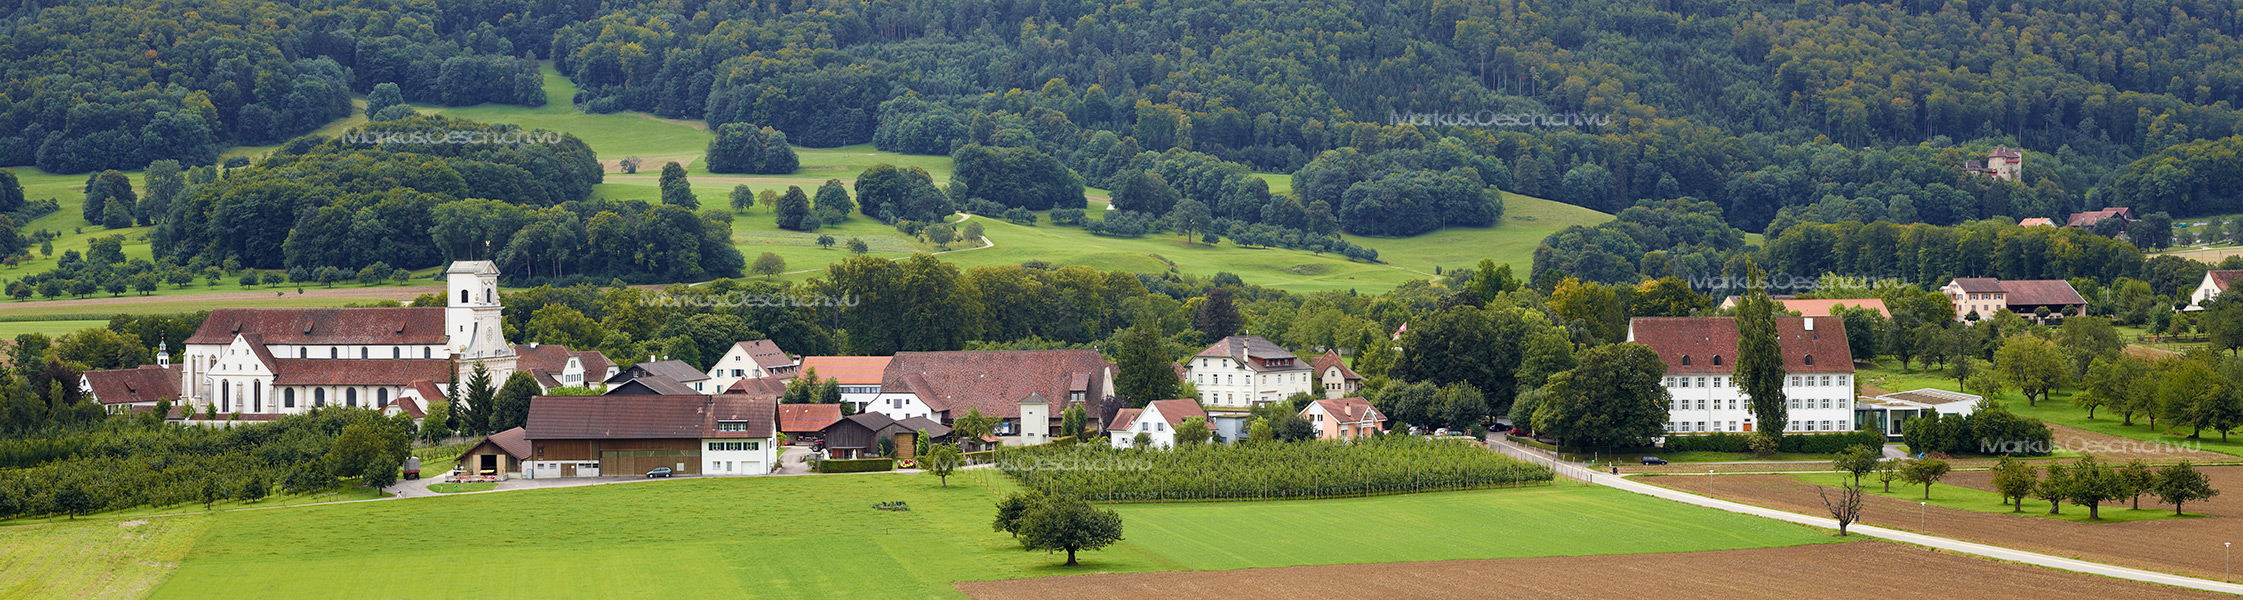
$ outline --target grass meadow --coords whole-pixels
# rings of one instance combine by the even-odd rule
[[[1020,550],[1012,538],[990,530],[994,500],[1012,487],[1005,477],[982,469],[939,486],[934,476],[883,474],[693,479],[160,517],[127,529],[125,517],[95,516],[72,521],[0,526],[0,590],[7,597],[125,597],[184,598],[412,597],[427,598],[672,597],[903,598],[958,597],[951,583],[1083,573],[1229,569],[1296,565],[1709,550],[1834,542],[1827,532],[1644,497],[1606,488],[1576,485],[1319,501],[1121,506],[1126,541],[1082,556],[1082,567],[1062,567],[1063,556]],[[874,511],[873,503],[907,501],[910,512]]]

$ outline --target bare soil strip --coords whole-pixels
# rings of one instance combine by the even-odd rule
[[[1127,598],[1133,599],[1340,598],[1795,598],[1884,600],[1918,598],[1950,598],[2044,600],[2055,598],[2215,598],[2213,593],[2093,576],[1947,553],[1888,542],[1866,541],[1850,543],[1704,552],[1314,566],[1237,570],[1084,575],[955,584],[960,591],[977,600]]]
[[[1864,499],[1863,523],[1998,546],[2115,565],[2218,580],[2226,576],[2222,543],[2243,540],[2243,482],[2243,467],[2212,467],[2203,469],[2214,487],[2230,493],[2209,501],[2186,504],[2186,513],[2203,517],[2122,522],[2084,523],[2017,515],[1920,506],[1917,502],[1871,495]],[[1737,475],[1658,477],[1639,480],[1647,483],[1758,506],[1803,514],[1828,516],[1816,491],[1818,486],[1780,475]],[[1942,483],[1991,491],[1990,472],[1951,473]],[[2028,498],[2024,510],[2046,512],[2048,503]],[[2142,497],[2143,509],[2172,510],[2168,505],[2156,505],[2154,497]],[[2103,511],[2128,510],[2130,501],[2103,505]],[[2062,511],[2085,513],[2086,507],[2064,504]]]

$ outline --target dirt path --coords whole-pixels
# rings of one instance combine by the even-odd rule
[[[1968,541],[2121,566],[2213,579],[2224,577],[2223,542],[2243,541],[2243,500],[2228,496],[2186,505],[2186,512],[2204,517],[2123,522],[2082,523],[2035,517],[1944,508],[1925,509],[1915,502],[1872,495],[1864,498],[1863,524],[1914,531]],[[1827,515],[1814,485],[1781,475],[1655,477],[1639,480],[1647,483],[1764,507],[1811,515]],[[2212,467],[2203,469],[2215,489],[2243,491],[2243,467]],[[1942,482],[1990,491],[1990,472],[1952,473]],[[2172,510],[2145,496],[2143,509]],[[2046,503],[2028,500],[2027,510],[2046,511]],[[2104,506],[2105,511],[2126,510],[2124,504]],[[2082,511],[2086,508],[2066,504],[2064,511]]]
[[[304,288],[300,294],[293,289],[284,289],[175,295],[134,296],[0,303],[0,314],[12,309],[56,307],[95,307],[142,304],[173,303],[183,301],[218,303],[295,298],[371,298],[410,301],[423,294],[442,293],[444,288],[437,286],[410,286],[404,287],[338,288]]]
[[[960,591],[977,600],[1061,598],[1387,598],[1796,598],[1884,600],[1915,598],[2006,598],[2040,600],[2051,598],[2214,598],[2212,593],[2093,576],[1945,553],[1888,542],[1863,541],[1779,548],[1678,553],[1288,567],[1262,569],[1083,575],[955,584]]]

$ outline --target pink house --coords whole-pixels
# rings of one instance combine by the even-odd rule
[[[1386,417],[1366,400],[1358,397],[1315,400],[1302,410],[1301,415],[1317,428],[1321,439],[1352,439],[1378,431],[1382,431]]]

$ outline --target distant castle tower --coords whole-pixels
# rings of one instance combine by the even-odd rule
[[[1965,164],[1965,170],[2009,181],[2019,181],[2023,159],[2021,151],[2003,146],[1999,146],[1988,154],[1983,165],[1978,161],[1970,161]]]

